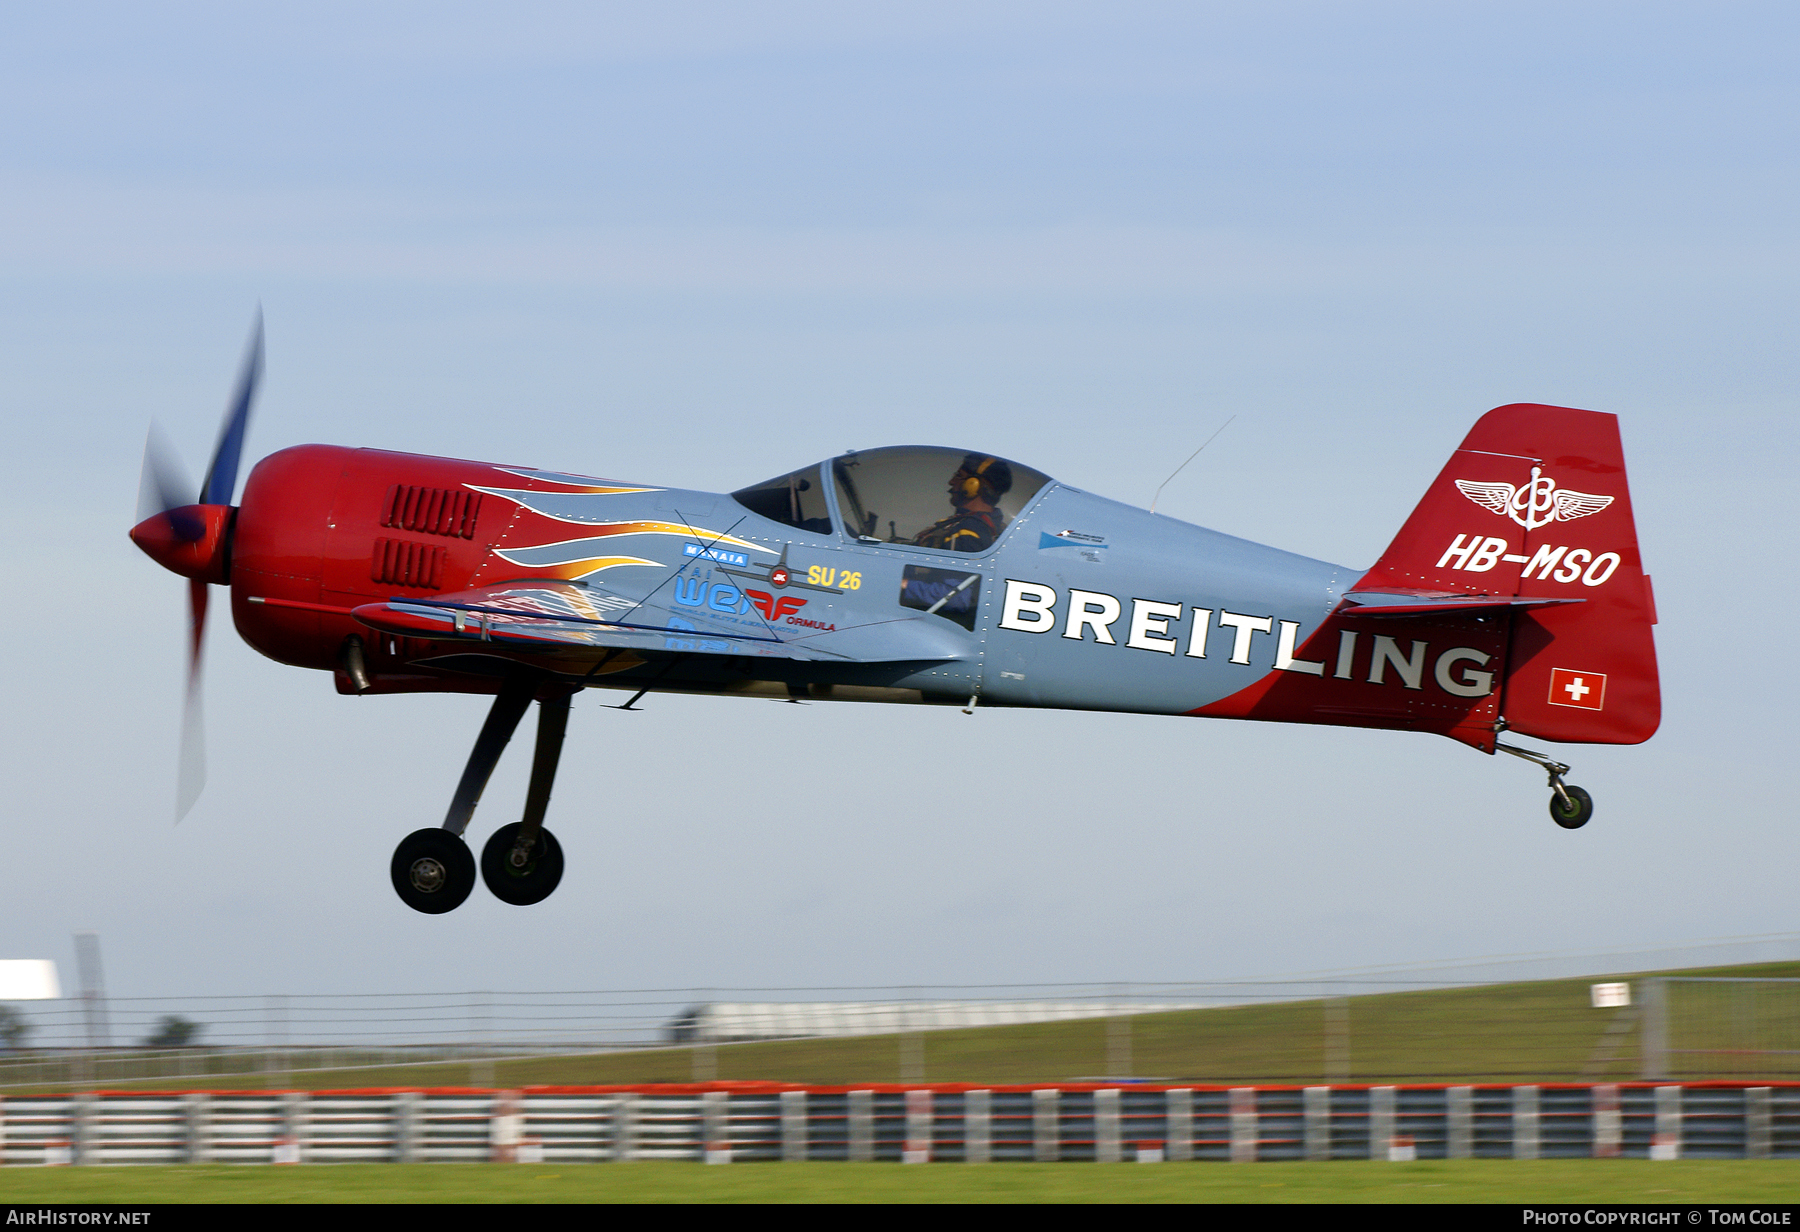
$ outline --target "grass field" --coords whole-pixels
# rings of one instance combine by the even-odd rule
[[[1116,1165],[1064,1164],[926,1165],[803,1163],[717,1166],[677,1163],[577,1165],[351,1165],[308,1167],[92,1167],[0,1170],[0,1202],[207,1203],[849,1202],[1614,1203],[1790,1203],[1800,1196],[1800,1161],[1422,1161],[1414,1164],[1342,1163]]]
[[[1129,1018],[1129,1062],[1120,1067],[1115,1024],[1102,1019],[926,1032],[923,1039],[924,1081],[1014,1083],[1067,1081],[1106,1075],[1207,1083],[1304,1082],[1406,1082],[1453,1083],[1623,1080],[1638,1077],[1638,1040],[1628,1011],[1592,1009],[1588,986],[1603,976],[1577,979],[1375,995],[1347,998],[1348,1064],[1327,1072],[1324,1002],[1314,1001],[1137,1015]],[[833,1084],[918,1080],[922,1075],[902,1072],[903,1039],[892,1035],[721,1046],[704,1053],[675,1049],[497,1062],[475,1067],[463,1063],[271,1075],[269,1085],[313,1089],[428,1086],[612,1085],[719,1078]],[[1743,1058],[1738,1072],[1711,1072],[1711,1078],[1800,1078],[1800,1051],[1783,1074],[1755,1068],[1768,1058]],[[1668,974],[1797,977],[1800,962]],[[151,1080],[157,1088],[242,1088],[257,1081],[239,1078]],[[1682,1018],[1686,1030],[1705,1031],[1710,1017],[1726,1023],[1733,1010],[1725,1004]],[[1800,1023],[1782,1023],[1785,1047],[1800,1049]]]

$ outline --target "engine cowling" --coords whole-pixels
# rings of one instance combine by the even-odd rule
[[[431,653],[430,647],[376,634],[349,615],[356,606],[401,595],[425,595],[468,587],[504,531],[504,520],[491,529],[481,519],[496,505],[469,486],[495,480],[491,464],[338,446],[304,445],[280,451],[259,462],[247,481],[233,531],[230,572],[233,618],[242,637],[260,652],[282,663],[338,672],[340,690],[353,691],[343,672],[346,639],[359,637],[374,691],[492,691],[488,681],[450,679],[407,667],[410,659]]]

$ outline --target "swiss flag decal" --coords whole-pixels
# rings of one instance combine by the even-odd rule
[[[1586,672],[1556,667],[1552,671],[1548,702],[1553,705],[1598,710],[1604,709],[1604,697],[1607,677],[1604,673]]]

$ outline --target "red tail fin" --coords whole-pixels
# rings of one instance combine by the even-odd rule
[[[1649,581],[1641,567],[1616,416],[1529,403],[1493,409],[1478,421],[1379,561],[1355,587],[1359,592],[1469,594],[1582,602],[1514,610],[1506,653],[1501,714],[1511,730],[1545,739],[1593,743],[1638,743],[1651,737],[1660,722],[1660,696],[1652,632],[1655,616]]]

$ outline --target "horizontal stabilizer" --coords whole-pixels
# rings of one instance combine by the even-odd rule
[[[1388,589],[1380,591],[1349,591],[1344,596],[1337,611],[1346,615],[1369,616],[1414,616],[1434,614],[1468,613],[1556,606],[1585,602],[1579,598],[1531,598],[1507,596],[1455,594]]]

